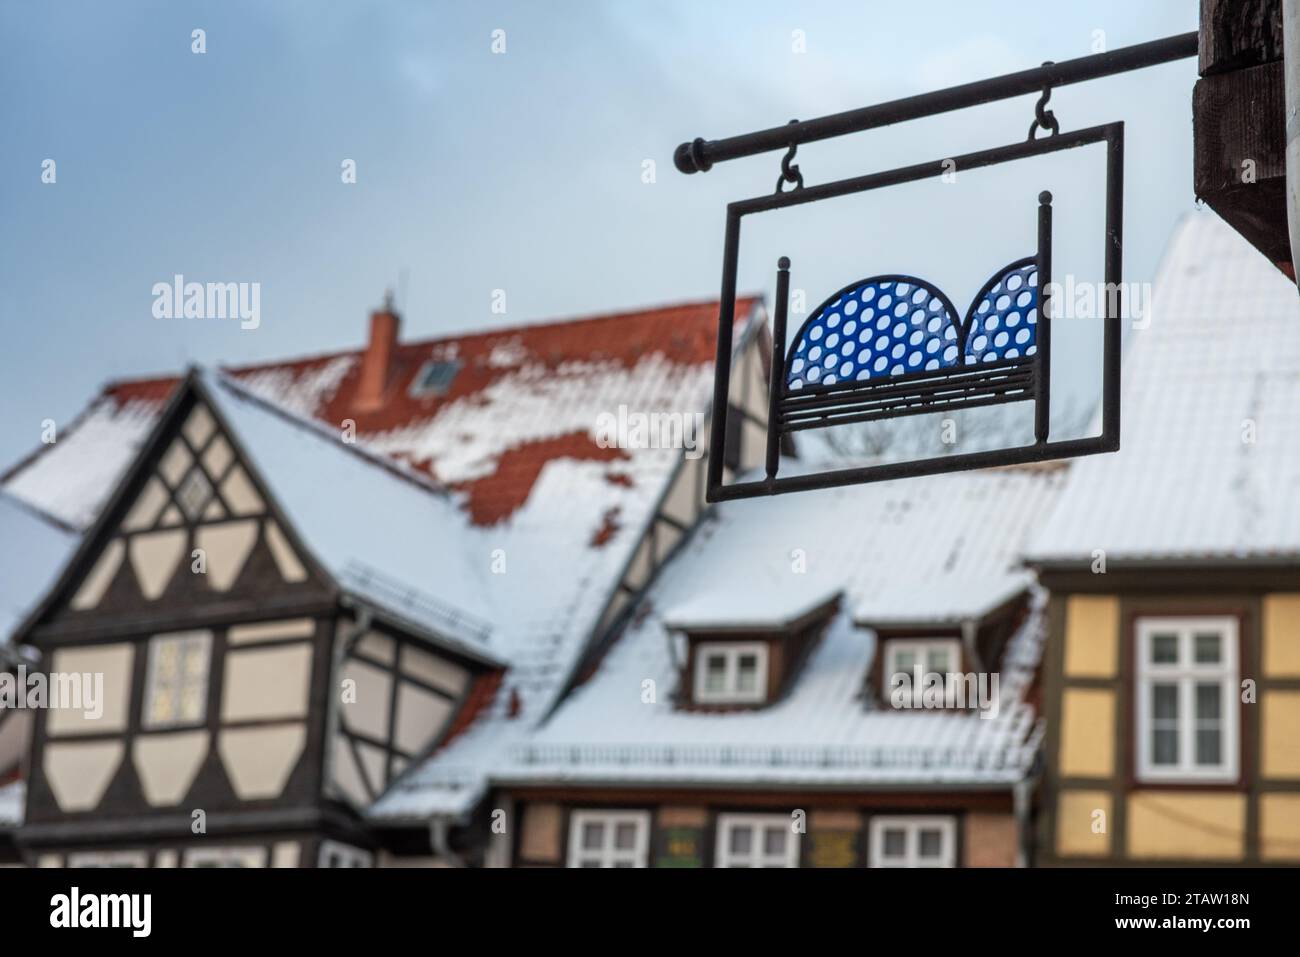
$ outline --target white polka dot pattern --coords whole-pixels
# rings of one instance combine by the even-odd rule
[[[955,319],[950,302],[939,289],[914,277],[884,276],[867,279],[839,293],[804,323],[787,358],[787,388],[792,391],[807,387],[882,378],[982,362],[1032,356],[1036,351],[1037,298],[1037,267],[1032,259],[1018,261],[995,275],[968,315],[966,336]]]
[[[823,307],[804,325],[788,359],[787,386],[793,390],[809,385],[826,385],[846,381],[858,381],[957,365],[957,330],[949,307],[940,290],[920,281],[901,277],[876,277],[849,288]]]
[[[1036,264],[1031,262],[1027,265],[1009,267],[1000,274],[975,306],[968,319],[965,355],[965,364],[1031,356],[1036,353],[1036,336],[1038,317],[1038,273]]]

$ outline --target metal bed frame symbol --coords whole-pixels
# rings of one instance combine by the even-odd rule
[[[786,337],[790,260],[779,260],[771,364],[766,473],[769,480],[777,476],[781,438],[796,431],[905,416],[1023,401],[1035,401],[1035,441],[1048,441],[1050,409],[1050,315],[1039,310],[1042,292],[1051,282],[1051,193],[1044,191],[1039,197],[1037,253],[999,269],[980,289],[961,320],[949,297],[925,280],[903,275],[876,276],[850,284],[824,301],[802,325],[787,356]]]
[[[913,275],[879,275],[853,282],[826,299],[800,327],[787,351],[790,262],[785,256],[778,263],[765,478],[723,484],[724,456],[741,223],[748,216],[940,176],[954,167],[965,171],[1097,144],[1105,146],[1104,275],[1108,288],[1118,288],[1122,270],[1123,122],[1069,132],[1056,132],[1014,144],[815,186],[801,186],[728,205],[706,496],[711,502],[989,467],[1029,463],[1118,450],[1119,444],[1119,373],[1121,322],[1113,297],[1103,297],[1102,430],[1097,436],[1053,441],[1049,437],[1051,353],[1052,195],[1039,193],[1036,254],[1005,265],[984,284],[963,316],[940,289]],[[1034,443],[1022,446],[779,477],[781,438],[798,431],[1021,401],[1035,402]]]

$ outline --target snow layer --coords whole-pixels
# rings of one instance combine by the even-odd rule
[[[487,563],[468,561],[472,540],[467,537],[466,519],[447,495],[418,473],[346,444],[319,425],[266,405],[230,378],[217,373],[203,373],[205,389],[255,468],[313,555],[344,586],[438,634],[442,642],[462,652],[491,661],[501,659],[493,653],[490,638],[485,642],[449,630],[445,624],[457,608],[481,608]],[[456,597],[458,604],[442,601],[393,603],[391,589],[382,589],[381,583],[405,584],[412,595],[420,594],[414,583],[437,582],[439,595]],[[445,606],[446,615],[437,615],[429,605]]]
[[[698,583],[655,595],[664,618],[673,624],[718,625],[730,622],[778,625],[842,590],[853,619],[873,624],[900,622],[956,622],[980,615],[1030,586],[1033,576],[1019,565],[1019,549],[1046,513],[1061,482],[1063,469],[1048,467],[961,474],[740,501],[721,510],[721,521],[700,528],[697,547],[717,536],[716,550],[683,574]],[[799,466],[794,465],[782,474],[794,474]]]
[[[1268,559],[1300,555],[1300,381],[1300,305],[1295,286],[1229,226],[1210,213],[1190,214],[1176,232],[1156,280],[1149,328],[1131,330],[1123,365],[1121,452],[1075,460],[1057,508],[1027,550],[1033,561],[1091,561],[1099,549],[1111,561],[1154,559]]]
[[[666,570],[644,601],[648,614],[624,633],[587,683],[575,690],[537,732],[517,734],[488,769],[493,782],[776,783],[825,786],[948,783],[1005,784],[1022,778],[1037,746],[1036,715],[1021,696],[1041,653],[1041,616],[1036,612],[1015,638],[1002,669],[1000,716],[986,720],[967,713],[882,710],[863,695],[875,648],[874,632],[854,624],[852,609],[898,614],[909,619],[988,608],[1029,584],[1015,558],[1027,534],[1049,509],[1061,472],[1038,469],[960,474],[722,505]],[[677,681],[666,620],[749,621],[770,613],[774,622],[840,591],[846,602],[784,698],[759,712],[699,713],[675,708]],[[407,779],[373,808],[376,817],[411,817],[464,810],[472,792],[456,785],[471,768],[444,759]],[[897,588],[917,602],[907,606],[894,593]],[[654,687],[654,702],[644,701],[646,687]]]
[[[155,402],[139,401],[118,402],[109,395],[100,396],[69,428],[60,431],[55,443],[44,448],[5,482],[4,491],[70,526],[83,530],[92,523],[157,420],[161,405]]]

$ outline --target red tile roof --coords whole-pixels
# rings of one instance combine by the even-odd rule
[[[498,670],[490,670],[476,676],[458,712],[437,746],[438,751],[445,750],[453,741],[467,730],[481,713],[491,706],[505,677],[505,672]]]
[[[579,415],[576,428],[560,425],[561,417],[540,416],[517,428],[506,429],[520,406],[534,396],[533,413],[549,402],[565,402],[568,422],[574,419],[574,404],[584,401],[584,375],[598,383],[585,391],[591,420],[612,401],[640,402],[651,410],[657,402],[681,403],[682,383],[671,370],[711,365],[716,351],[717,302],[702,302],[399,343],[394,350],[381,406],[371,412],[357,409],[356,396],[365,348],[228,369],[264,399],[338,429],[351,419],[359,437],[382,440],[375,447],[420,469],[467,495],[466,508],[475,524],[492,525],[510,516],[525,503],[544,466],[557,459],[613,461],[627,457],[621,450],[599,448],[586,431],[586,419]],[[179,381],[178,376],[116,381],[107,386],[99,400],[106,416],[129,408],[134,416],[156,414]],[[459,445],[457,467],[482,439],[483,423],[465,412],[477,405],[491,417],[493,431],[504,429],[468,476],[443,461],[448,447]],[[444,394],[411,395],[412,384],[427,360],[456,359],[459,368]],[[611,372],[629,371],[655,358],[663,360],[651,381],[609,386]],[[737,300],[738,326],[748,320],[759,299],[752,297]],[[44,456],[38,453],[3,477],[7,484]],[[447,424],[434,422],[449,410],[448,422],[465,423],[459,435]],[[608,481],[629,484],[632,477],[611,472]],[[35,502],[55,514],[76,512]],[[566,383],[561,396],[554,387],[556,382]],[[508,391],[514,412],[501,397]]]
[[[552,460],[563,457],[579,461],[604,461],[627,458],[627,453],[621,449],[600,447],[587,433],[575,431],[556,437],[524,442],[511,448],[498,458],[496,470],[488,475],[468,482],[459,483],[454,487],[468,493],[466,506],[475,525],[490,525],[507,518],[524,504],[543,467]]]
[[[568,363],[614,363],[628,369],[647,356],[659,353],[673,363],[691,365],[714,360],[716,346],[717,302],[704,302],[633,312],[530,325],[398,344],[394,353],[382,408],[372,413],[358,413],[354,401],[361,370],[358,364],[348,371],[329,400],[314,412],[319,418],[332,423],[354,417],[360,432],[387,431],[435,416],[441,408],[480,393],[524,363],[540,363],[552,371]],[[409,392],[422,366],[429,358],[456,358],[461,366],[445,394],[414,397]],[[239,377],[269,371],[288,372],[297,377],[316,371],[344,356],[360,358],[364,349],[293,361],[243,367],[230,370]],[[757,300],[744,298],[737,303],[737,315],[743,322]]]

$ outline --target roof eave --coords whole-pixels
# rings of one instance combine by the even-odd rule
[[[771,633],[796,631],[834,613],[843,597],[843,589],[835,589],[823,597],[799,610],[795,614],[778,619],[756,619],[721,622],[697,622],[664,620],[664,627],[670,631],[680,631],[696,636],[747,634],[756,632]]]
[[[1232,555],[1227,553],[1192,556],[1183,555],[1171,556],[1116,557],[1109,553],[1105,556],[1107,570],[1143,570],[1160,569],[1193,570],[1230,568],[1271,568],[1300,567],[1300,553],[1277,555]],[[1090,569],[1097,556],[1090,555],[1075,557],[1026,557],[1023,561],[1024,566],[1037,572],[1078,571]]]
[[[982,622],[1005,608],[1025,598],[1033,589],[1032,582],[1005,590],[984,604],[966,610],[937,617],[902,617],[876,616],[858,613],[853,620],[853,624],[858,627],[876,630],[931,628],[957,629],[969,622]]]
[[[506,660],[468,644],[459,639],[446,636],[424,626],[404,615],[393,611],[370,597],[345,588],[340,592],[339,601],[343,607],[355,610],[364,609],[377,621],[421,639],[443,650],[488,668],[505,669],[509,664]]]
[[[836,792],[842,791],[884,793],[952,791],[1001,791],[1010,789],[1031,775],[1031,765],[1017,772],[1009,768],[1009,773],[1017,776],[998,780],[957,778],[940,781],[922,778],[873,782],[861,779],[835,781],[757,780],[751,778],[731,780],[700,779],[679,777],[648,780],[614,776],[568,777],[549,774],[536,776],[501,774],[492,776],[491,783],[493,787],[532,787],[585,789],[604,788],[623,790],[686,790],[753,792],[759,791]]]

